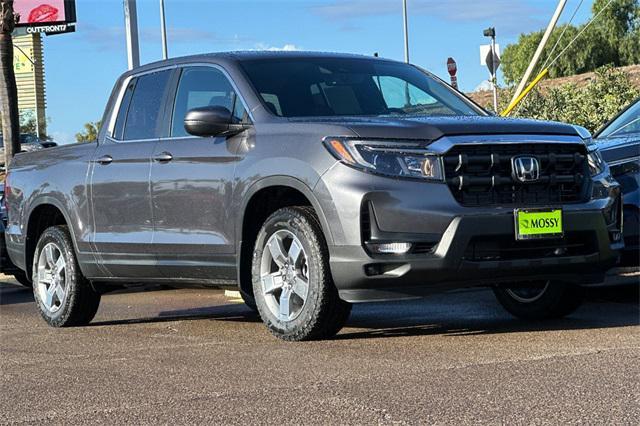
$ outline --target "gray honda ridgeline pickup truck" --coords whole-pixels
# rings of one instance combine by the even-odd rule
[[[341,54],[251,52],[204,55],[163,61],[127,72],[117,82],[106,109],[97,141],[16,155],[6,182],[7,204],[6,248],[13,263],[31,279],[39,313],[52,326],[86,325],[94,318],[103,292],[130,283],[236,285],[248,306],[256,310],[271,332],[286,341],[325,338],[336,334],[347,321],[352,303],[417,298],[436,291],[472,286],[491,286],[506,311],[528,320],[570,314],[581,302],[581,285],[598,282],[615,261],[622,244],[620,191],[585,130],[567,124],[494,118],[434,76],[415,66],[383,59]]]

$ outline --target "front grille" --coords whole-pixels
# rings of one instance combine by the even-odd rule
[[[477,236],[472,238],[464,253],[464,260],[479,262],[486,261],[498,261],[528,259],[537,259],[574,256],[585,256],[598,252],[597,240],[594,231],[569,233],[560,239],[549,239],[517,241],[511,236]]]
[[[444,157],[444,164],[446,181],[457,201],[465,206],[506,205],[542,205],[583,202],[587,198],[589,172],[585,146],[581,144],[524,143],[520,144],[500,144],[458,145],[452,148]],[[539,177],[535,182],[523,183],[514,178],[512,172],[512,159],[520,155],[535,157],[540,165]]]

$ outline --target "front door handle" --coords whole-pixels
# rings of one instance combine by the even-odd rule
[[[158,154],[154,157],[154,161],[163,163],[167,162],[170,162],[173,158],[172,154],[166,151],[159,154]]]
[[[93,161],[102,165],[107,165],[112,163],[113,162],[113,158],[109,155],[105,155]]]

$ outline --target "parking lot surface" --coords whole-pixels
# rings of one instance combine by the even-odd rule
[[[333,340],[303,343],[284,343],[271,336],[250,309],[225,297],[221,290],[188,289],[117,293],[104,296],[98,315],[90,327],[53,330],[37,315],[31,293],[5,277],[0,285],[0,423],[206,423],[247,424],[260,423],[367,424],[440,423],[463,424],[482,422],[518,424],[566,423],[609,424],[640,424],[640,315],[637,286],[590,291],[588,303],[567,319],[531,325],[509,317],[496,303],[490,290],[474,290],[438,295],[422,301],[361,305],[356,306],[346,328]]]

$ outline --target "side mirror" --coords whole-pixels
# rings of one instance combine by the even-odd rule
[[[232,113],[227,108],[220,106],[208,106],[193,109],[187,112],[184,121],[184,127],[189,134],[196,136],[214,136],[234,134],[244,130],[245,126],[233,123]]]

